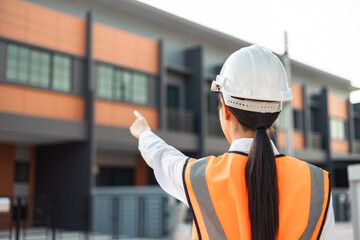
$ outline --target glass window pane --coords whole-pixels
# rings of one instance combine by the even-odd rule
[[[63,91],[68,92],[71,90],[71,60],[69,56],[62,55],[58,54],[55,54],[53,58],[53,77],[52,88],[55,90]]]
[[[122,70],[117,70],[115,71],[114,82],[114,95],[115,93],[114,99],[117,100],[124,100],[125,94],[125,88],[123,78],[123,74]]]
[[[124,71],[123,74],[123,81],[125,97],[125,101],[132,102],[133,102],[133,92],[134,90],[132,78],[132,74],[128,71]]]
[[[143,104],[144,106],[147,102],[148,98],[148,91],[147,93],[148,87],[148,80],[147,76],[143,74],[135,73],[134,76],[134,97],[133,102],[139,104]]]
[[[98,69],[98,81],[97,86],[98,84],[98,90],[97,92],[99,97],[105,98],[107,99],[111,99],[113,98],[112,94],[113,90],[112,82],[113,78],[113,69],[111,66],[105,65],[100,65]]]
[[[8,81],[18,82],[22,83],[26,83],[26,77],[28,57],[28,49],[23,47],[19,47],[19,46],[13,44],[9,44],[7,47],[7,54],[6,77]]]
[[[50,65],[50,54],[36,50],[31,50],[30,57],[30,77],[29,82],[31,85],[48,88],[49,86],[50,81],[49,77]]]

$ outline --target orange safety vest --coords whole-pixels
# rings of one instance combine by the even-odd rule
[[[245,167],[247,160],[247,154],[240,152],[231,151],[218,157],[212,156],[197,160],[189,158],[184,166],[183,175],[184,186],[189,206],[193,215],[193,239],[213,239],[217,240],[232,239],[251,240],[250,218],[248,212],[248,200],[245,179]],[[319,239],[324,225],[330,198],[330,184],[328,172],[306,162],[284,155],[275,155],[276,160],[279,194],[279,228],[277,240]]]

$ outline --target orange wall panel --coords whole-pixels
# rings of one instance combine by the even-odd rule
[[[276,133],[277,147],[285,147],[286,145],[286,135],[285,131],[281,130],[278,130]]]
[[[302,109],[303,107],[303,91],[302,86],[298,84],[292,83],[291,86],[291,88],[293,92],[293,100],[291,102],[293,108],[298,109]]]
[[[133,112],[136,108],[147,120],[149,124],[152,129],[158,129],[158,114],[156,109],[152,108],[131,105],[123,103],[113,102],[108,101],[104,100],[96,100],[96,108],[95,119],[97,124],[117,126],[123,127],[127,128],[131,126],[131,125],[135,119]]]
[[[302,132],[298,132],[294,131],[293,136],[293,148],[296,149],[304,149],[305,145],[304,138],[304,136]],[[283,130],[279,130],[276,132],[277,142],[277,147],[285,148],[286,146],[286,132]]]
[[[344,140],[331,140],[330,143],[331,152],[336,153],[348,153],[349,151],[349,145],[348,141]]]
[[[86,34],[85,21],[81,19],[47,8],[32,3],[16,0],[6,1],[0,1],[0,35],[4,37],[13,39],[68,53],[82,56],[85,55],[85,38]]]
[[[8,112],[18,114],[32,115],[36,116],[54,118],[77,121],[83,121],[84,117],[84,101],[82,97],[61,93],[52,92],[50,91],[10,85],[4,84],[0,84],[0,111]]]
[[[95,59],[127,67],[154,74],[158,73],[158,44],[157,42],[143,37],[103,25],[95,23],[94,26],[94,32],[93,53]]]
[[[15,145],[11,144],[0,144],[0,196],[12,195],[13,193],[14,187],[14,183],[15,161]]]
[[[348,117],[347,100],[343,98],[339,97],[335,95],[329,94],[328,97],[328,102],[329,114],[331,117],[335,117],[343,119],[347,119]]]
[[[302,132],[298,132],[294,131],[293,138],[293,145],[294,149],[304,149],[305,144],[304,143],[304,136]]]

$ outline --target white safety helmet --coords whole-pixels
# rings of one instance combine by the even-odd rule
[[[268,113],[278,112],[282,110],[282,101],[290,101],[293,97],[292,91],[287,81],[286,71],[280,60],[270,51],[255,45],[243,48],[231,54],[225,62],[220,73],[212,83],[211,90],[217,92],[221,92],[223,96],[225,105],[244,110],[256,112]]]

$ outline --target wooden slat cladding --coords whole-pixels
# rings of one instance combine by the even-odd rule
[[[95,23],[94,26],[94,40],[93,44],[94,58],[98,60],[142,71],[153,74],[158,73],[158,42],[133,34],[103,25]]]
[[[85,21],[81,19],[53,10],[30,3],[16,0],[0,1],[0,35],[4,37],[36,45],[43,47],[65,52],[71,54],[82,56],[85,54]]]
[[[329,116],[331,117],[335,117],[340,118],[345,120],[348,119],[348,113],[347,104],[347,100],[338,96],[331,94],[328,95],[328,100]]]
[[[158,114],[156,109],[146,107],[136,106],[124,103],[113,102],[104,100],[96,100],[96,114],[95,118],[96,124],[117,126],[120,127],[124,127],[128,128],[132,124],[135,119],[133,112],[136,108],[147,120],[150,126],[154,130],[158,128]]]
[[[84,101],[82,97],[61,93],[52,92],[50,91],[18,86],[14,86],[5,84],[0,84],[0,111],[34,116],[54,118],[67,120],[80,121],[84,121]]]

